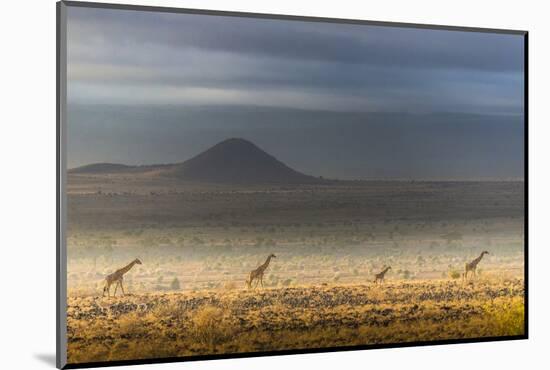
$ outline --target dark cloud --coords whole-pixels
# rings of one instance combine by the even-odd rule
[[[74,23],[78,23],[84,38],[102,37],[118,44],[160,44],[177,48],[192,48],[269,57],[345,63],[424,68],[453,68],[476,69],[488,71],[519,71],[523,69],[522,36],[497,34],[357,25],[273,20],[200,15],[151,13],[77,8],[70,10]]]
[[[297,169],[311,174],[346,178],[395,177],[451,178],[520,177],[523,170],[523,36],[516,35],[261,19],[68,7],[68,30],[69,162],[71,166],[93,162],[151,163],[181,161],[228,137],[238,136],[248,138]]]
[[[466,109],[475,112],[497,113],[502,112],[521,113],[523,108],[522,37],[511,35],[293,21],[81,8],[69,8],[68,45],[69,99],[81,101],[139,103],[220,104],[248,104],[346,110],[451,111]]]

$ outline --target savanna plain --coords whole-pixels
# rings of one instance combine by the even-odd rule
[[[228,185],[200,184],[173,179],[122,174],[68,174],[68,363],[74,363],[348,346],[524,335],[524,183],[520,181],[465,182],[393,181],[338,181],[304,185]],[[130,267],[123,275],[122,286],[115,283],[104,293],[105,277],[124,266]],[[249,281],[251,272],[263,266],[263,277]],[[466,265],[480,257],[475,269],[464,276]],[[384,270],[383,279],[374,279]]]

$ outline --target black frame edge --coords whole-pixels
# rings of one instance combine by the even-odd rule
[[[523,117],[524,121],[523,126],[523,137],[524,143],[523,147],[524,151],[523,157],[524,173],[523,184],[524,188],[523,192],[524,196],[523,207],[523,220],[524,224],[523,229],[523,255],[523,261],[524,265],[523,274],[524,274],[523,281],[525,286],[524,315],[524,328],[525,338],[529,339],[529,32],[525,32],[523,39],[523,45],[524,49],[523,56],[524,60],[523,64]]]

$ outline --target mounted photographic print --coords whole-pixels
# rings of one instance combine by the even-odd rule
[[[527,338],[527,135],[527,32],[497,30],[74,2],[60,2],[58,8],[58,367],[82,367],[269,355]]]

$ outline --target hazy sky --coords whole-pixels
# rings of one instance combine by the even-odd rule
[[[229,136],[245,137],[297,169],[310,174],[347,178],[392,177],[438,178],[519,177],[523,170],[523,36],[388,27],[114,10],[68,7],[68,26],[69,167],[93,162],[152,163],[182,161]]]

